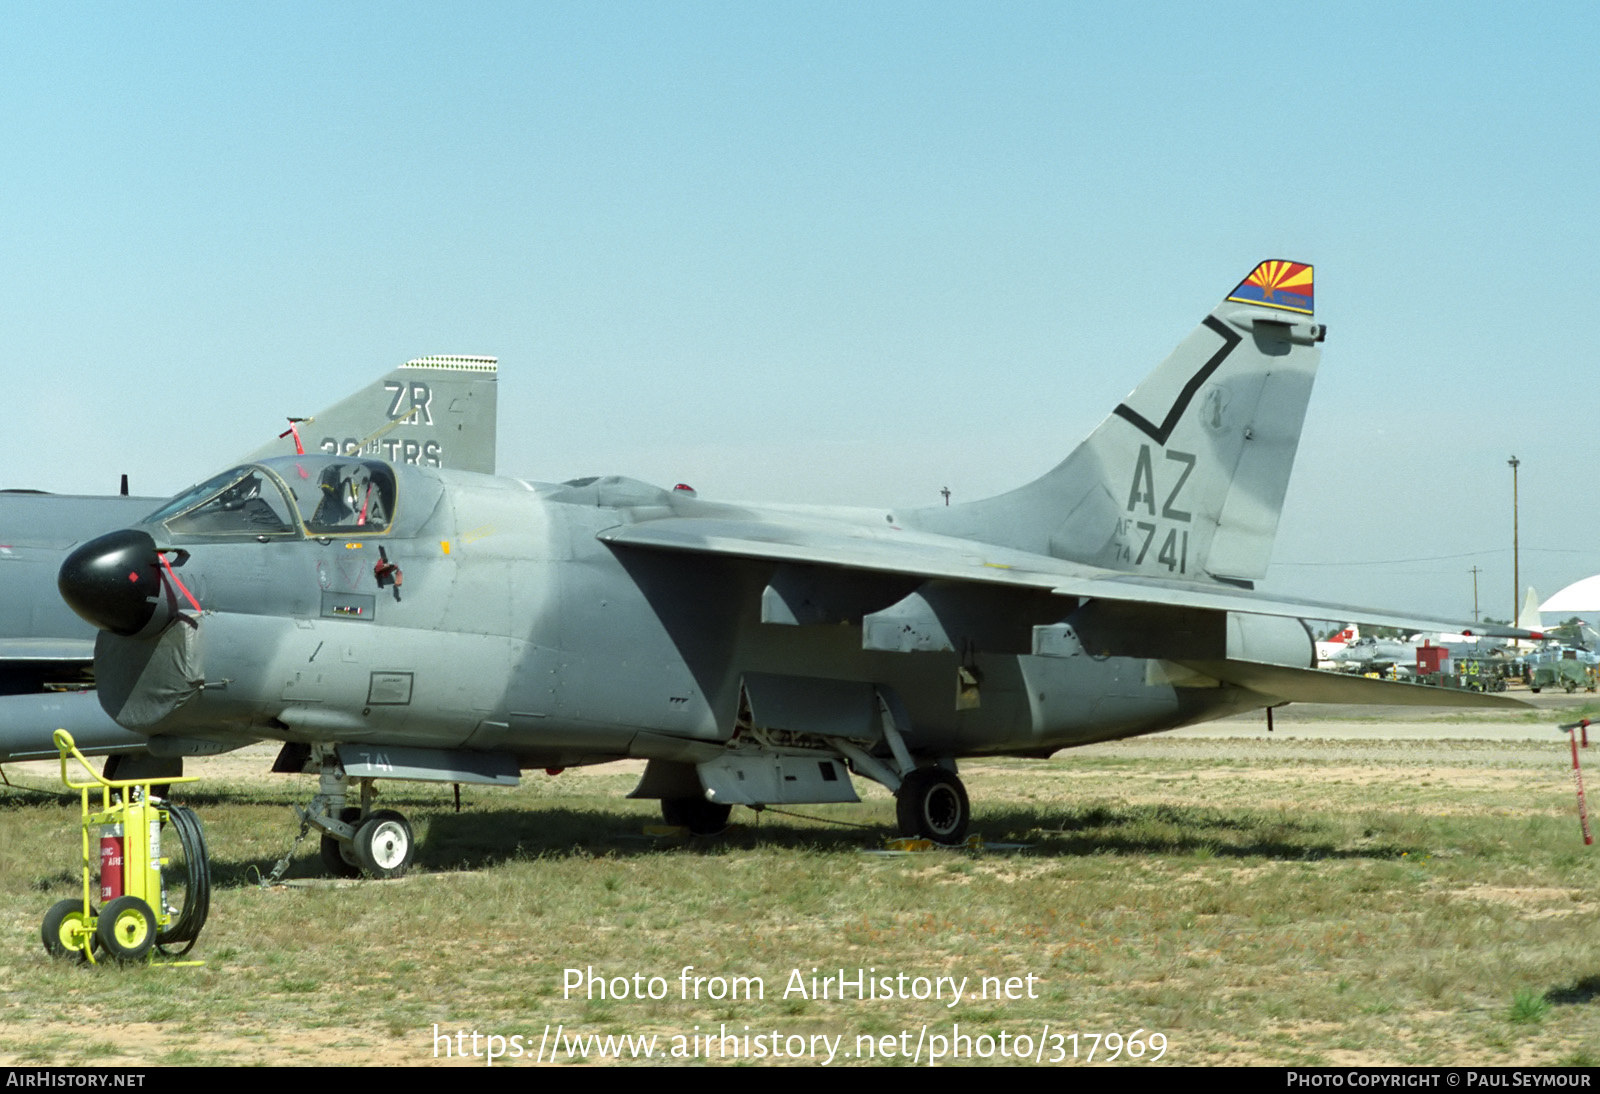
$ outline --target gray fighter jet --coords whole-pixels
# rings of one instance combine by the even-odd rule
[[[268,459],[231,468],[161,505],[136,525],[78,548],[63,564],[59,587],[78,612],[102,630],[95,652],[100,701],[120,724],[184,751],[267,737],[286,742],[277,767],[322,776],[306,817],[323,832],[323,859],[334,871],[395,875],[413,860],[412,829],[398,812],[373,809],[373,781],[389,777],[513,785],[521,771],[644,757],[648,767],[633,796],[660,799],[666,819],[703,833],[723,826],[733,805],[856,801],[851,775],[877,780],[896,794],[902,831],[948,844],[966,836],[970,807],[956,761],[978,755],[1046,756],[1060,748],[1154,732],[1285,701],[1494,705],[1494,698],[1315,671],[1307,618],[1458,629],[1449,621],[1281,599],[1251,589],[1265,571],[1325,332],[1312,318],[1312,270],[1301,263],[1262,262],[1079,447],[1039,480],[983,502],[912,510],[766,507],[717,501],[616,476],[544,484],[340,455]]]
[[[8,606],[0,621],[0,762],[56,757],[52,729],[69,728],[85,754],[110,756],[110,777],[181,774],[181,759],[151,762],[146,755],[149,738],[115,724],[90,693],[95,630],[71,611],[57,592],[55,578],[68,551],[94,537],[135,522],[162,502],[162,498],[72,496],[0,490],[0,601]],[[316,416],[293,421],[288,432],[244,457],[254,461],[309,447],[313,452],[381,458],[396,463],[494,473],[497,363],[490,357],[431,357],[412,360]]]

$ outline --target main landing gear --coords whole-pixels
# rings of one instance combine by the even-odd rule
[[[953,770],[939,766],[915,767],[898,778],[881,766],[869,775],[888,786],[899,785],[895,790],[897,826],[902,836],[927,840],[944,845],[956,845],[964,842],[971,820],[970,802],[962,780]],[[667,824],[685,828],[697,836],[718,834],[726,828],[731,810],[731,805],[711,802],[702,797],[679,797],[661,798],[662,815]]]
[[[953,760],[920,764],[910,751],[900,731],[907,719],[890,697],[881,692],[878,697],[884,735],[890,754],[886,759],[866,755],[854,749],[846,750],[857,771],[877,780],[895,793],[897,823],[902,837],[929,840],[940,845],[958,845],[965,839],[971,818],[970,802]]]
[[[897,825],[902,836],[927,840],[946,845],[960,844],[965,838],[970,824],[970,802],[962,781],[956,773],[943,767],[929,766],[911,769],[900,781],[896,796]],[[695,836],[716,835],[727,827],[732,806],[710,802],[702,797],[670,797],[661,799],[661,811],[666,824],[688,829]],[[329,840],[325,837],[325,857]]]
[[[952,760],[919,763],[909,750],[899,731],[897,719],[889,703],[880,697],[884,734],[890,753],[888,757],[873,755],[851,742],[834,741],[842,755],[849,760],[855,772],[878,782],[895,794],[897,824],[902,836],[952,846],[964,842],[972,818],[969,798]]]
[[[887,687],[876,689],[878,739],[806,732],[757,723],[749,692],[743,694],[732,733],[722,749],[695,760],[651,758],[630,798],[659,800],[665,822],[700,836],[718,833],[726,826],[733,803],[758,808],[860,801],[850,776],[874,780],[896,797],[896,824],[902,836],[949,846],[964,844],[971,822],[970,802],[953,757],[942,754],[934,734],[920,734],[926,750],[914,753],[900,727],[911,724],[902,705]],[[844,711],[864,697],[859,686],[853,685],[837,695]],[[789,693],[779,689],[778,700]]]
[[[964,841],[970,822],[970,802],[962,781],[954,772],[943,767],[917,767],[905,775],[896,794],[897,823],[903,836],[927,839],[939,844],[954,845]]]
[[[665,798],[661,800],[663,818],[667,824],[686,828],[695,836],[717,835],[727,828],[731,810],[731,805],[714,803],[702,798],[685,797],[681,798]]]

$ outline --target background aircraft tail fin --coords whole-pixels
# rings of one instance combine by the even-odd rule
[[[497,409],[497,361],[494,357],[456,356],[417,357],[333,406],[296,424],[306,452],[360,453],[398,463],[410,463],[490,474],[495,472]],[[241,463],[295,453],[293,436],[284,436],[254,450]]]
[[[1313,323],[1313,268],[1300,262],[1261,262],[1064,462],[1034,482],[1003,495],[964,505],[918,511],[919,527],[1109,568],[1166,577],[1253,579],[1265,573],[1319,358],[1325,328]]]
[[[1524,602],[1513,625],[1518,628],[1528,630],[1541,632],[1545,629],[1542,620],[1540,599],[1534,587],[1529,585]]]

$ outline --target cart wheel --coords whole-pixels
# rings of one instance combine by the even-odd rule
[[[82,900],[64,900],[53,906],[44,918],[41,933],[45,950],[53,957],[65,957],[74,954],[79,961],[87,959],[89,947],[95,943],[94,914],[85,915]]]
[[[134,896],[122,896],[112,901],[97,920],[96,935],[100,943],[111,956],[120,961],[131,962],[143,959],[154,944],[157,928],[154,914],[146,902]]]
[[[401,876],[406,872],[414,859],[415,847],[413,833],[408,823],[400,813],[390,810],[373,812],[358,829],[354,841],[353,852],[363,871],[374,879],[387,879]]]
[[[320,847],[320,857],[325,868],[330,875],[337,878],[354,878],[360,875],[361,867],[355,859],[352,843],[339,840],[331,835],[322,835]],[[348,806],[340,810],[339,819],[348,825],[360,819],[360,808]]]

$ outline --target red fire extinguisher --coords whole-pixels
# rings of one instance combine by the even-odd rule
[[[100,901],[102,906],[123,895],[124,839],[123,824],[116,823],[101,825],[100,856]]]

